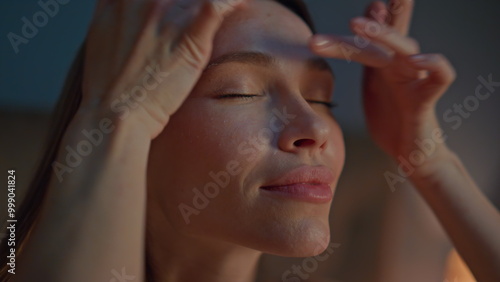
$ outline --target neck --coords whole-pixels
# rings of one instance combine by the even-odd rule
[[[258,251],[233,244],[216,240],[185,235],[180,233],[172,228],[169,222],[165,220],[155,220],[153,224],[148,227],[146,248],[148,257],[149,270],[151,273],[150,279],[146,282],[170,282],[193,281],[216,282],[224,281],[245,282],[254,282],[259,259],[262,253]]]

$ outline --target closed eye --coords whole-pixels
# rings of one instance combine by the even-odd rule
[[[310,103],[320,104],[325,106],[330,109],[332,109],[338,106],[336,103],[323,101],[311,100],[305,100]]]
[[[219,99],[235,98],[238,99],[251,99],[261,95],[253,94],[241,94],[234,93],[230,94],[223,94],[216,97]],[[312,103],[323,105],[330,109],[332,109],[338,106],[336,103],[324,101],[312,100],[306,100],[307,102]]]
[[[216,97],[219,99],[229,98],[233,98],[250,99],[261,95],[253,94],[223,94]]]

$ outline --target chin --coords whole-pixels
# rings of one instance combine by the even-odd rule
[[[305,219],[298,222],[291,223],[289,222],[276,225],[271,228],[272,231],[265,235],[260,250],[265,253],[287,257],[305,257],[316,256],[326,250],[330,243],[330,230],[327,216],[324,219],[314,218]]]

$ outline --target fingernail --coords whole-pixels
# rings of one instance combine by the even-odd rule
[[[313,39],[313,44],[316,46],[321,47],[325,47],[329,46],[332,42],[327,36],[320,35],[316,35]]]
[[[426,56],[421,54],[417,55],[414,55],[409,58],[411,62],[417,63],[422,62],[426,60]]]

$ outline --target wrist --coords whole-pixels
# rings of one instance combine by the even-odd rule
[[[77,122],[82,120],[87,122],[91,121],[96,122],[103,119],[112,121],[112,124],[122,129],[132,129],[135,131],[140,131],[143,136],[148,136],[150,141],[159,135],[167,124],[170,118],[170,116],[164,112],[159,104],[152,100],[144,101],[141,103],[130,103],[115,99],[114,101],[108,102],[95,103],[91,107],[88,103],[83,106],[81,105],[77,111],[73,119]]]
[[[128,158],[140,158],[140,156],[148,154],[151,140],[144,129],[140,124],[131,122],[133,120],[122,120],[119,116],[111,112],[99,111],[78,111],[71,120],[64,134],[60,150],[59,162],[68,163],[72,161],[67,157],[71,155],[78,160],[78,166],[85,162],[93,162],[93,160],[99,160],[100,165],[104,165],[104,162],[125,156]],[[76,165],[67,165],[73,167]]]
[[[420,178],[428,176],[438,171],[444,165],[445,165],[451,161],[456,157],[452,151],[448,148],[444,142],[439,143],[434,141],[430,138],[415,141],[415,145],[408,150],[403,150],[398,154],[392,156],[397,165],[401,175],[407,178]]]
[[[418,188],[425,187],[430,187],[432,186],[441,179],[446,178],[451,174],[457,171],[457,165],[460,161],[456,154],[447,147],[447,146],[441,145],[432,156],[428,158],[420,165],[415,167],[414,173],[409,176],[409,178]]]
[[[126,135],[127,138],[144,139],[151,141],[151,134],[148,130],[148,126],[143,123],[141,119],[136,117],[136,114],[119,112],[114,111],[109,108],[99,107],[94,108],[84,107],[86,108],[80,107],[71,120],[68,126],[68,130],[77,133],[81,133],[84,131],[92,131],[103,135],[107,139],[116,136]]]

